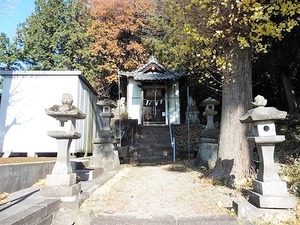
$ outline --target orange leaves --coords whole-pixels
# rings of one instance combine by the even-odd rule
[[[91,13],[93,17],[93,21],[87,32],[95,37],[91,48],[93,55],[98,57],[100,64],[98,67],[101,76],[105,76],[106,80],[110,82],[114,81],[117,77],[117,73],[118,69],[127,70],[135,69],[141,62],[145,60],[146,50],[143,44],[143,31],[147,26],[145,22],[147,18],[147,13],[148,13],[155,9],[151,0],[90,0],[91,8]]]

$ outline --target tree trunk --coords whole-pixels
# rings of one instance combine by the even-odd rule
[[[291,79],[288,75],[287,77],[284,73],[281,73],[281,75],[283,83],[284,90],[286,98],[288,104],[289,114],[290,118],[295,118],[299,117],[299,113],[298,106],[296,100],[295,94],[292,86]]]
[[[250,135],[249,125],[242,124],[239,119],[251,108],[252,96],[252,82],[251,59],[251,54],[250,49],[240,49],[237,45],[225,49],[229,69],[224,74],[224,80],[222,88],[222,109],[220,133],[218,158],[216,166],[212,172],[211,177],[217,179],[234,180],[234,182],[239,183],[243,182],[244,178],[249,176],[251,166],[252,152],[247,141],[246,137]]]

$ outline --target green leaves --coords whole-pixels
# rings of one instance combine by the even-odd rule
[[[89,16],[89,9],[88,9],[85,1],[80,1],[70,0],[66,1],[60,0],[56,1],[52,0],[48,1],[44,0],[37,0],[34,13],[28,18],[24,24],[21,24],[18,30],[18,40],[24,48],[24,57],[29,61],[33,62],[32,66],[36,69],[55,69],[59,70],[74,69],[82,69],[84,66],[84,51],[88,51],[90,39],[86,34],[87,26],[90,21]]]
[[[6,70],[15,70],[22,69],[22,68],[21,62],[19,62],[19,56],[20,52],[16,44],[17,43],[11,43],[9,39],[6,34],[2,33],[0,33],[0,68]]]
[[[37,0],[33,14],[27,19],[25,23],[19,25],[17,38],[17,42],[22,48],[22,60],[30,65],[30,68],[38,70],[79,70],[83,71],[84,76],[88,79],[95,88],[102,85],[97,83],[96,78],[98,74],[95,57],[92,56],[90,49],[93,37],[87,34],[87,29],[91,22],[90,8],[86,0]]]
[[[237,42],[240,49],[251,48],[256,52],[267,52],[269,43],[265,42],[266,38],[281,40],[286,32],[290,32],[299,23],[300,5],[298,1],[284,0],[278,1],[272,0],[267,3],[255,0],[220,0],[162,0],[164,13],[167,17],[167,21],[172,25],[165,27],[168,37],[161,42],[173,42],[178,49],[183,49],[179,45],[189,46],[194,49],[186,50],[193,53],[197,45],[198,52],[201,56],[201,60],[210,63],[203,63],[203,66],[211,67],[213,62],[215,67],[223,68],[218,61],[211,61],[211,58],[215,59],[222,58],[223,51],[225,46],[231,46]],[[217,50],[215,55],[206,54],[203,48],[208,48]],[[179,51],[178,54],[186,54]]]

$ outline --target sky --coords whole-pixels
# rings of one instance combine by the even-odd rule
[[[26,20],[34,11],[34,4],[35,0],[0,0],[0,32],[7,34],[7,36],[11,39],[15,37],[16,33],[17,25],[26,21]]]

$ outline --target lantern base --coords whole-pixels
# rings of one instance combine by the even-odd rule
[[[256,180],[253,180],[253,191],[255,191],[255,192],[263,195],[278,196],[284,196],[288,194],[287,186],[285,182],[278,180],[280,181],[268,181],[264,182]]]
[[[45,186],[45,187],[41,189],[41,195],[45,197],[58,198],[60,198],[62,202],[72,202],[77,200],[79,195],[81,191],[81,185],[79,184],[75,184],[68,187],[56,186],[58,187],[50,186]]]
[[[250,200],[251,203],[260,208],[264,208],[283,209],[294,209],[296,206],[296,201],[295,197],[289,194],[283,195],[285,196],[278,196],[264,195],[257,193],[252,190],[249,190]]]

